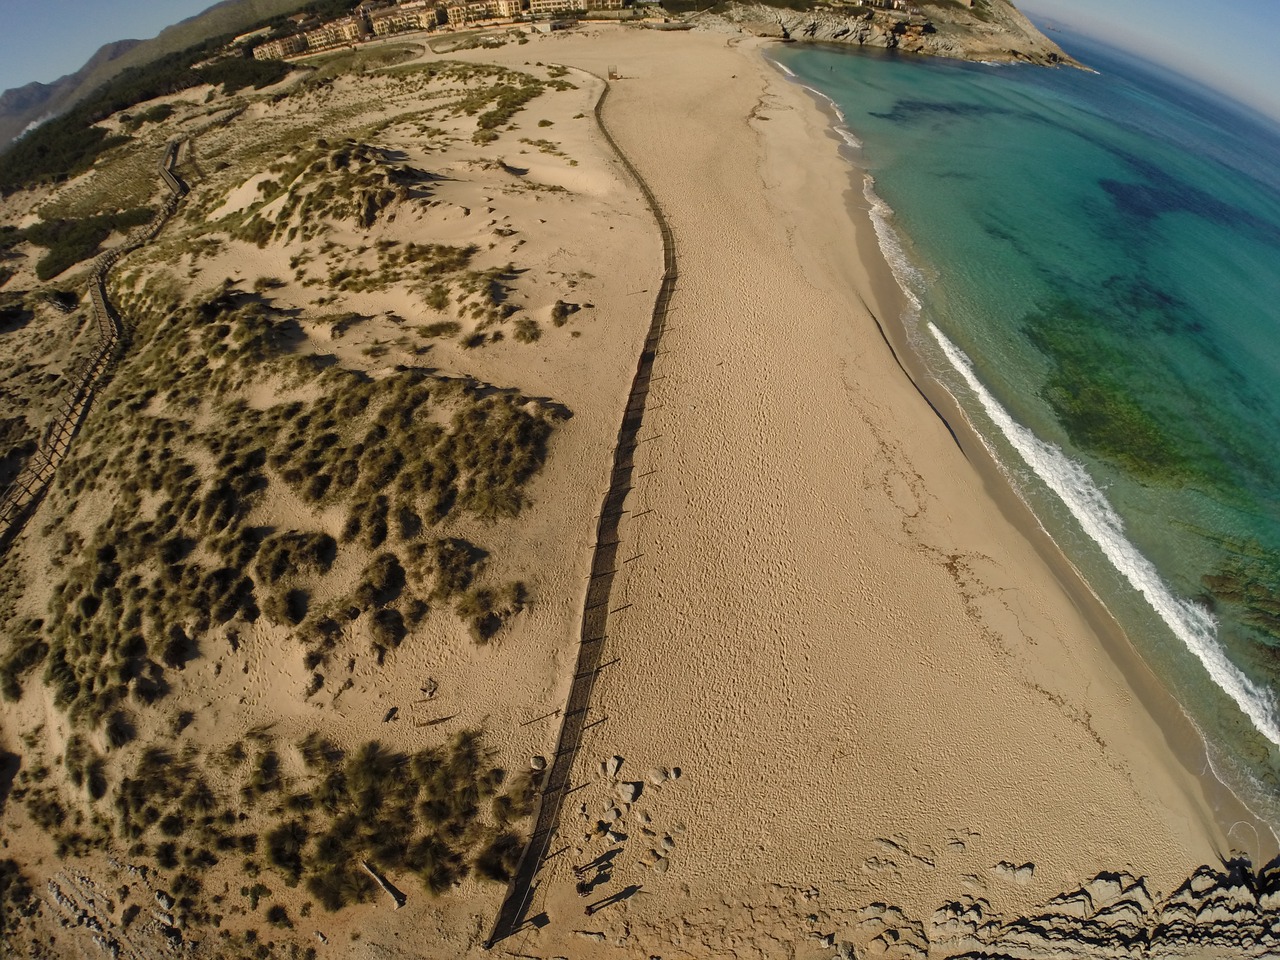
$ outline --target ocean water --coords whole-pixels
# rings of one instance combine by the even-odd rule
[[[835,104],[851,158],[868,175],[864,186],[882,248],[911,302],[902,322],[907,339],[928,370],[956,397],[1023,499],[1124,627],[1134,644],[1205,736],[1215,772],[1275,828],[1280,828],[1280,129],[1209,92],[1123,53],[1062,33],[1054,38],[1095,71],[969,64],[797,44],[775,48],[771,56],[794,77]]]

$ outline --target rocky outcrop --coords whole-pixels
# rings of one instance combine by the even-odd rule
[[[965,60],[1080,66],[1038,30],[1007,0],[974,0],[974,7],[957,4],[928,4],[903,10],[853,4],[817,5],[807,10],[788,9],[761,3],[732,3],[720,14],[701,14],[695,21],[717,19],[761,35],[783,36],[791,39],[842,43]]]
[[[911,919],[895,907],[873,903],[860,914],[856,933],[867,951],[916,958],[935,957],[953,960],[1177,960],[1196,957],[1205,960],[1260,960],[1280,955],[1280,864],[1275,861],[1256,873],[1246,858],[1236,858],[1218,867],[1202,866],[1168,897],[1153,895],[1144,879],[1125,872],[1101,873],[1078,889],[1056,896],[1024,917],[1012,918],[993,914],[987,899],[969,895],[940,907],[925,924]]]

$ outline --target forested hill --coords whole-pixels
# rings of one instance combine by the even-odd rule
[[[217,37],[237,35],[265,21],[318,5],[304,0],[223,0],[202,13],[164,29],[157,37],[146,41],[120,40],[105,43],[81,69],[49,84],[32,83],[0,93],[0,149],[4,148],[33,123],[63,113],[126,69],[140,67]],[[336,5],[344,9],[354,6],[355,0],[338,0]],[[320,7],[336,6],[334,0],[326,0]]]

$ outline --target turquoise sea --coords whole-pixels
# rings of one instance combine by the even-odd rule
[[[904,334],[924,365],[959,401],[1012,482],[1205,736],[1215,772],[1275,828],[1280,828],[1280,128],[1213,93],[1117,51],[1069,34],[1053,35],[1064,48],[1098,72],[960,63],[799,44],[776,48],[772,55],[783,68],[836,105],[853,163],[868,174],[865,185],[882,248],[909,297]]]

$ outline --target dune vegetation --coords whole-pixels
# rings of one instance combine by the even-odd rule
[[[305,956],[299,922],[381,896],[374,873],[413,893],[441,896],[474,879],[502,883],[516,866],[535,793],[532,771],[511,772],[477,725],[435,708],[436,680],[420,677],[421,699],[382,706],[378,687],[437,655],[463,661],[500,647],[537,599],[538,570],[509,556],[570,409],[548,396],[487,376],[485,348],[537,351],[572,315],[562,298],[576,282],[543,278],[519,263],[520,231],[449,196],[462,173],[483,177],[488,195],[524,195],[553,189],[489,150],[518,148],[517,118],[541,97],[575,91],[560,70],[534,74],[447,60],[410,65],[422,48],[389,48],[376,55],[335,55],[265,96],[252,91],[282,73],[168,64],[178,81],[159,98],[132,73],[95,102],[95,132],[73,151],[61,124],[40,139],[59,151],[31,177],[3,180],[4,189],[28,188],[0,229],[1,335],[17,348],[1,387],[15,403],[0,420],[0,480],[17,475],[96,332],[84,263],[117,233],[148,220],[161,193],[154,166],[169,141],[182,142],[178,172],[190,189],[161,234],[113,267],[105,286],[126,338],[43,502],[0,573],[0,702],[23,749],[0,818],[37,831],[56,860],[138,871],[97,911],[107,936],[219,943],[217,956]],[[22,927],[33,883],[17,861],[3,861],[0,877],[6,924]],[[139,898],[139,875],[155,890],[159,919]],[[567,169],[571,159],[548,140],[537,148]]]

